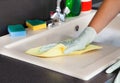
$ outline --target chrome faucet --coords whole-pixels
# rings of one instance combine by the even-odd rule
[[[62,14],[61,11],[60,4],[62,0],[57,0],[57,4],[56,11],[51,17],[51,19],[56,20],[60,22],[64,22],[65,20],[66,12],[65,10]],[[65,9],[66,9],[66,8],[65,7]]]
[[[50,28],[54,28],[52,27],[56,24],[56,20],[60,25],[62,23],[60,22],[65,22],[65,19],[66,15],[70,13],[70,11],[68,7],[64,7],[66,8],[64,10],[62,14],[61,11],[60,5],[62,0],[57,0],[57,4],[56,11],[55,13],[51,15],[52,23],[48,24],[49,29]]]

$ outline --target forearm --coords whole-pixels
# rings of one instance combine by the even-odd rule
[[[120,0],[104,0],[101,6],[91,21],[88,26],[89,26],[93,27],[96,31],[98,34],[104,27],[105,29],[105,26],[109,24],[110,20],[111,22],[113,18],[119,13],[120,9]]]

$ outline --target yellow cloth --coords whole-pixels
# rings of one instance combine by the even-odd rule
[[[43,53],[40,53],[40,47],[30,49],[25,52],[26,53],[34,56],[46,58],[54,57],[61,56],[65,56],[64,51],[67,47],[62,44],[59,44],[49,50]],[[86,52],[98,49],[99,49],[103,48],[100,46],[89,44],[91,45],[89,45],[84,49],[79,51],[75,51],[69,54],[66,55],[74,55],[86,53]]]

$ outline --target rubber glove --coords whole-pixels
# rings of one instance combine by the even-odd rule
[[[73,40],[72,42],[67,48],[64,52],[66,54],[68,54],[72,52],[77,50],[81,50],[85,48],[86,46],[92,42],[94,42],[92,41],[96,38],[97,34],[95,30],[91,27],[87,27],[79,36],[79,37]]]
[[[120,60],[119,60],[105,71],[107,72],[105,73],[111,73],[117,69],[120,68]],[[120,70],[114,81],[114,83],[120,83]]]
[[[68,40],[61,41],[57,43],[48,44],[48,45],[41,46],[40,51],[42,53],[47,51],[55,46],[60,43],[65,45],[67,48],[71,43],[72,45],[72,41],[74,40],[70,39],[66,39]]]
[[[47,45],[41,47],[40,50],[41,53],[46,51],[50,49],[60,43],[64,44],[67,48],[64,53],[67,54],[71,53],[72,52],[77,50],[81,50],[85,48],[86,46],[87,45],[91,43],[95,38],[97,35],[96,31],[91,27],[87,27],[79,36],[79,37],[75,39],[71,39],[63,41],[60,42]]]

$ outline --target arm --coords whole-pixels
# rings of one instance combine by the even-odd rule
[[[112,20],[120,11],[120,0],[104,0],[101,6],[98,10],[97,12],[91,21],[88,26],[90,26],[94,28],[97,33],[98,33],[104,28],[106,28],[104,27],[110,23],[111,20],[112,22]]]

